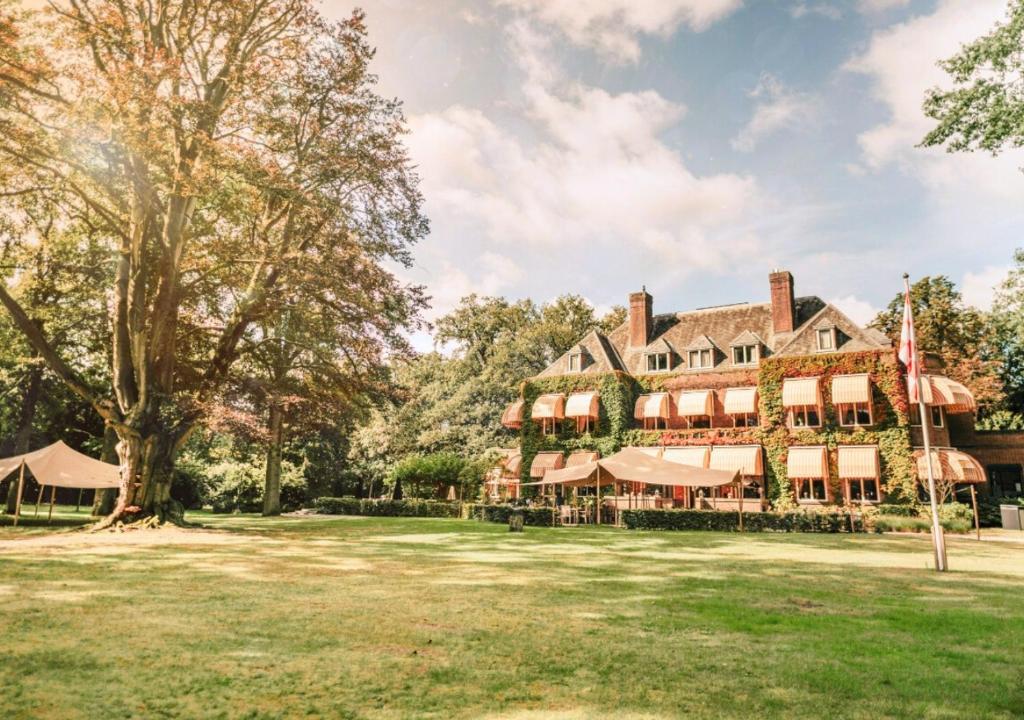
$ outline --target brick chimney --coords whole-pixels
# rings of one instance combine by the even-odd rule
[[[645,288],[639,292],[629,294],[629,347],[645,347],[650,341],[653,329],[652,296],[648,294]]]
[[[793,283],[793,277],[790,272],[782,270],[774,270],[769,276],[771,295],[771,304],[773,327],[775,333],[791,333],[795,327],[795,305]]]

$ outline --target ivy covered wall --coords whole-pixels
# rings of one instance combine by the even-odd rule
[[[524,422],[520,434],[522,458],[521,480],[529,483],[530,465],[537,452],[591,450],[606,456],[626,446],[762,444],[765,448],[767,492],[774,508],[786,508],[794,505],[792,490],[785,471],[789,445],[824,445],[829,449],[831,497],[842,498],[838,477],[837,449],[840,444],[879,445],[883,486],[890,502],[914,502],[916,469],[911,451],[906,390],[894,350],[791,357],[763,358],[757,371],[730,373],[668,373],[633,377],[620,372],[596,375],[584,374],[532,379],[522,383],[521,394],[524,400]],[[643,393],[691,388],[714,389],[755,384],[759,390],[760,427],[732,428],[645,430],[637,428],[633,415],[636,398]],[[544,436],[539,425],[528,418],[534,401],[544,393],[571,393],[597,390],[600,394],[600,417],[592,432],[578,434],[573,419],[560,423],[555,435]],[[831,400],[831,378],[835,375],[868,373],[873,393],[874,424],[868,428],[841,428]],[[789,377],[820,376],[824,410],[820,429],[788,429],[781,397],[783,380]]]

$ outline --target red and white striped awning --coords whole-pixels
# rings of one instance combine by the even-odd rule
[[[871,399],[870,381],[868,374],[855,374],[853,375],[841,375],[833,376],[831,383],[831,389],[832,403],[836,405],[843,404],[850,404],[869,403]]]
[[[838,474],[840,479],[879,479],[880,475],[879,456],[878,446],[839,446],[838,451]]]
[[[744,445],[740,446],[714,446],[711,451],[709,468],[713,469],[733,471],[745,476],[763,476],[764,472],[763,468],[762,449],[760,445]]]
[[[654,418],[667,419],[671,417],[671,399],[669,393],[663,392],[640,395],[636,401],[634,414],[635,418],[640,420]]]
[[[570,418],[584,418],[597,419],[599,412],[599,393],[595,392],[583,392],[570,394],[565,407],[565,417]]]
[[[530,473],[530,478],[542,478],[548,470],[556,470],[565,467],[565,459],[561,452],[542,452],[536,454],[531,464]]]
[[[782,397],[783,406],[787,408],[793,407],[816,406],[821,405],[821,399],[818,376],[808,378],[787,378],[783,380]]]
[[[978,461],[967,453],[951,449],[932,449],[932,463],[935,479],[967,484],[981,484],[987,481],[985,470]],[[917,473],[919,481],[927,482],[927,462],[924,450],[919,448],[913,451],[917,466]]]
[[[673,447],[665,447],[661,457],[667,461],[690,466],[703,468],[707,468],[708,459],[710,448],[707,446],[677,446]]]
[[[816,479],[828,477],[828,466],[825,446],[797,446],[788,448],[787,474],[790,479]]]
[[[676,399],[677,411],[677,415],[682,417],[709,416],[714,415],[714,404],[712,391],[708,390],[691,390],[679,392]]]
[[[520,399],[507,406],[502,415],[501,424],[505,427],[511,429],[518,429],[522,427],[523,417],[524,401]]]
[[[724,402],[724,413],[729,415],[746,414],[753,414],[757,413],[757,400],[758,396],[756,387],[726,388]]]
[[[551,419],[560,420],[565,417],[565,395],[561,393],[544,394],[537,398],[533,405],[531,417],[535,420],[541,419],[542,420]]]

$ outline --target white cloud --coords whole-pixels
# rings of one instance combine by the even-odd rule
[[[789,7],[789,13],[794,19],[798,19],[814,15],[837,21],[843,17],[843,13],[840,8],[830,4],[824,3],[813,3],[799,2]]]
[[[699,33],[743,6],[741,0],[497,0],[497,3],[524,11],[547,25],[557,27],[573,44],[594,49],[609,59],[619,62],[635,62],[640,56],[639,35],[670,37],[682,24]]]
[[[965,304],[987,311],[991,309],[997,287],[1006,279],[1011,269],[1009,266],[988,266],[978,272],[965,272],[961,285],[961,291]]]
[[[895,165],[944,197],[962,202],[965,197],[987,197],[1018,202],[1024,195],[1024,180],[1017,168],[1024,162],[1024,153],[1013,151],[994,158],[986,154],[948,154],[942,148],[924,149],[915,147],[935,124],[922,112],[922,102],[929,87],[949,85],[949,79],[936,62],[957,52],[962,44],[988,32],[1005,14],[1005,0],[943,0],[932,14],[918,17],[874,33],[864,53],[850,60],[845,66],[847,70],[864,74],[870,78],[873,96],[889,110],[888,120],[860,134],[858,139],[862,152],[862,164],[871,171]]]
[[[846,296],[833,299],[828,301],[861,327],[865,326],[873,320],[880,310],[869,303],[852,294]]]
[[[899,7],[903,7],[909,4],[910,0],[861,0],[858,4],[858,10],[863,13],[870,14],[875,14]]]
[[[818,114],[819,106],[817,100],[811,95],[793,90],[787,87],[773,76],[765,72],[749,96],[757,100],[753,115],[750,120],[731,141],[732,147],[738,151],[751,152],[761,140],[783,129],[805,127],[813,121]]]

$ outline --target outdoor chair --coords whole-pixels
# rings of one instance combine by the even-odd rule
[[[559,520],[561,525],[568,526],[573,526],[577,524],[576,518],[571,507],[567,505],[564,505],[559,508]]]

